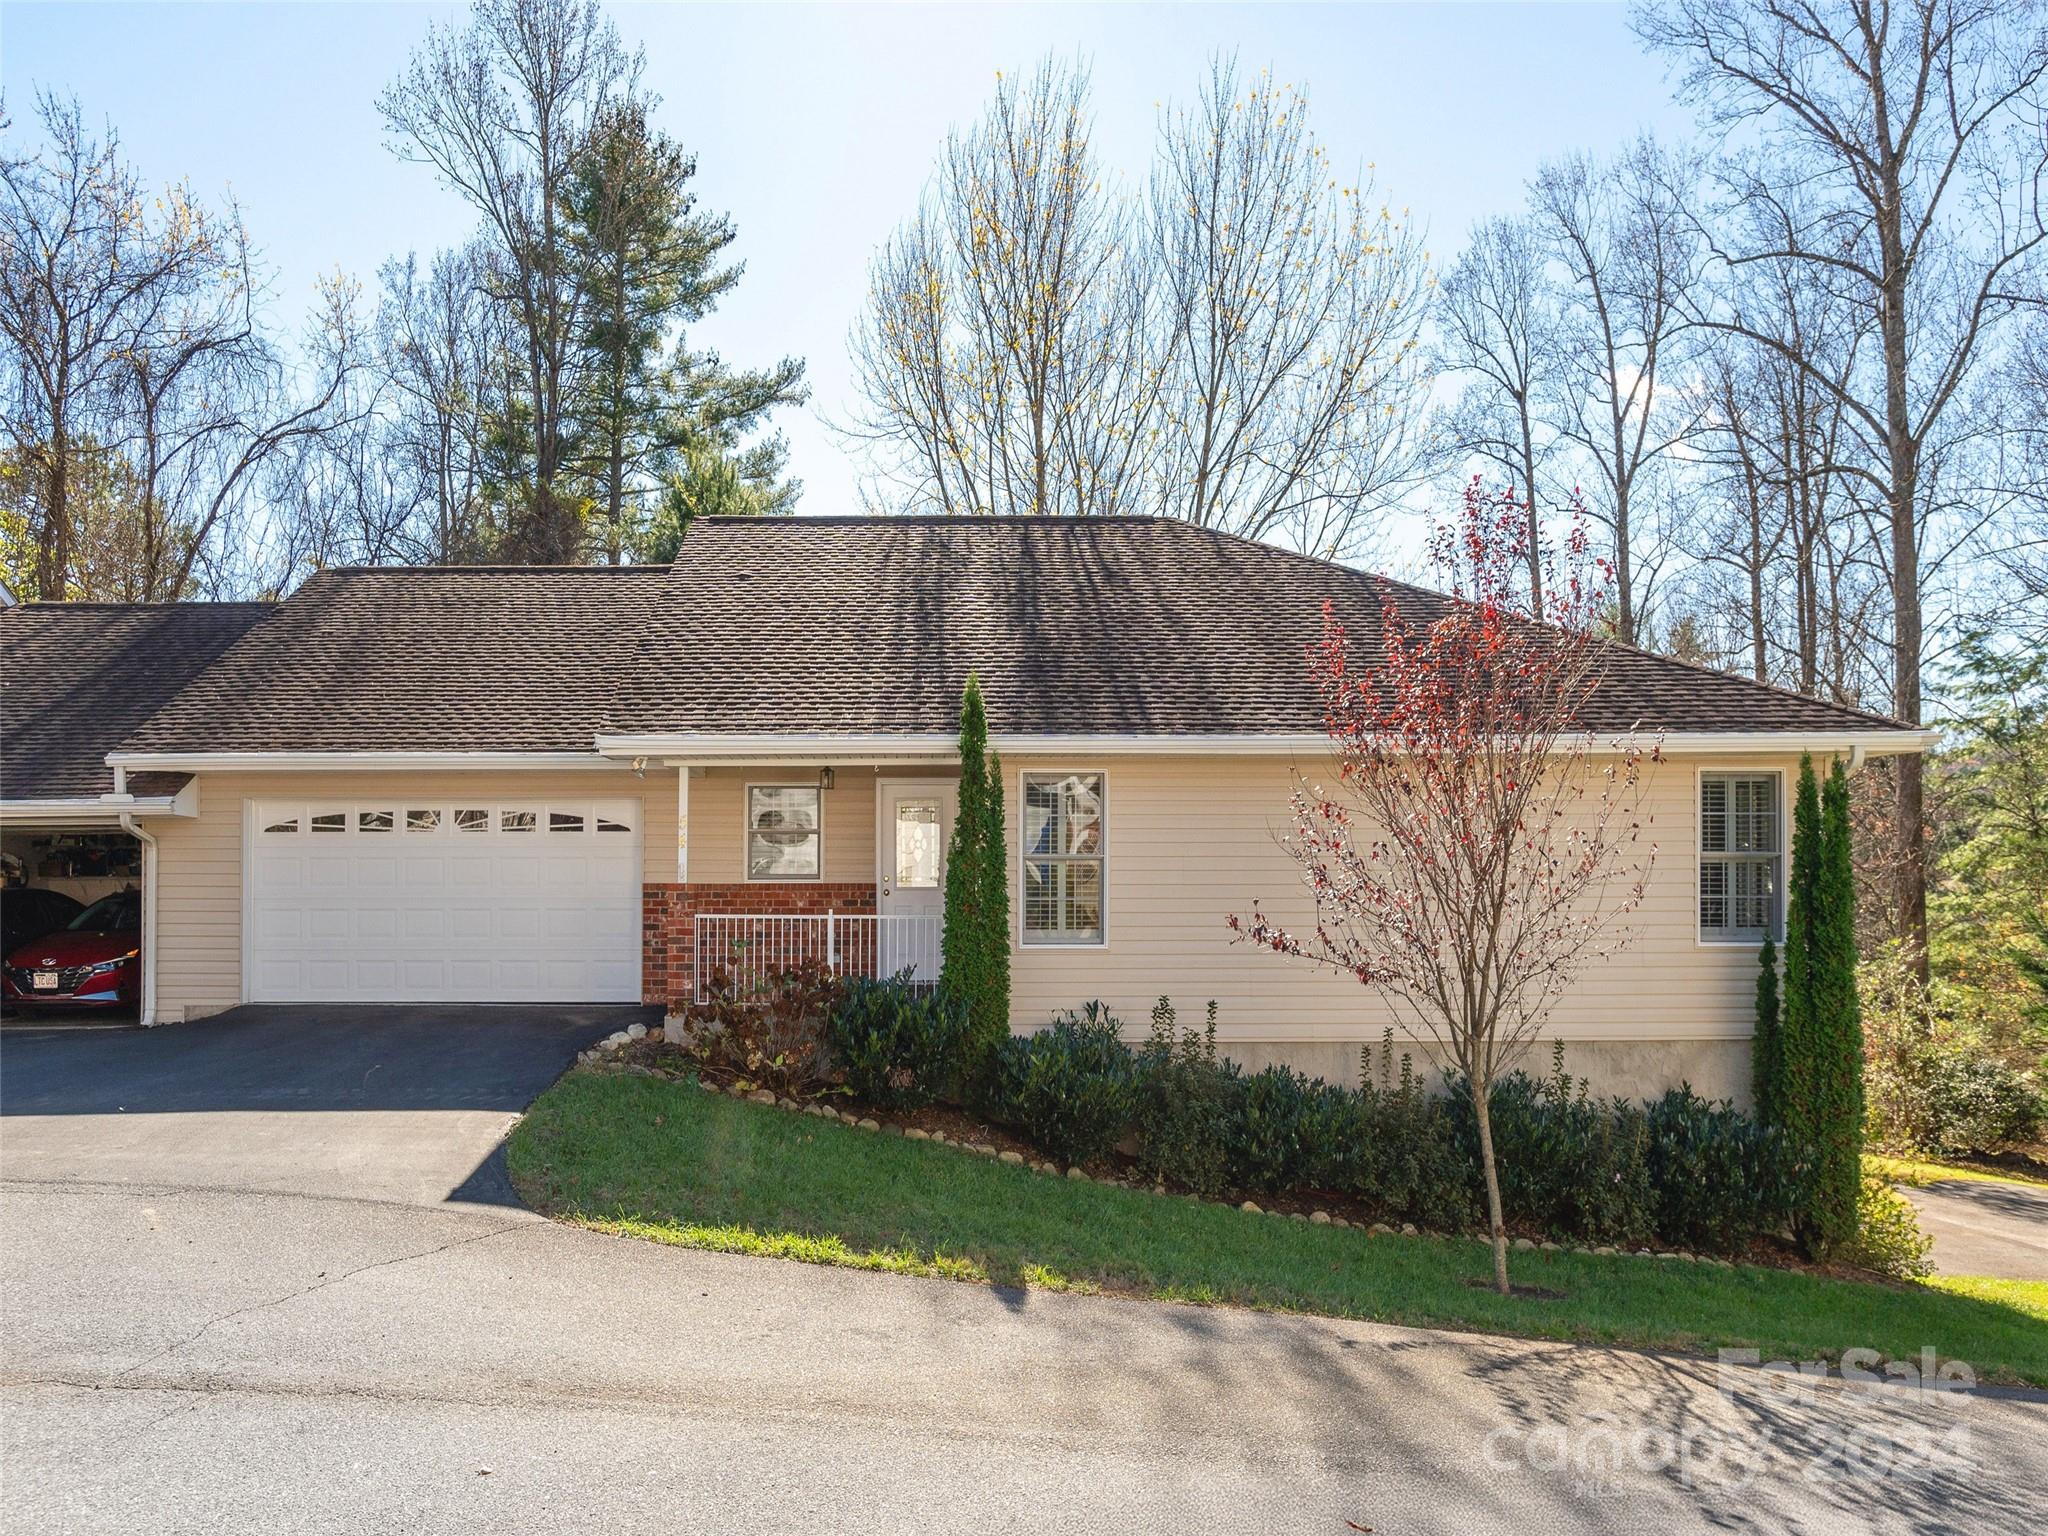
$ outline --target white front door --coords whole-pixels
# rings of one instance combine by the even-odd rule
[[[251,1002],[637,1002],[640,994],[640,803],[636,800],[577,799],[511,800],[426,794],[369,801],[281,800],[249,803],[245,944],[246,996]]]
[[[934,983],[938,978],[945,895],[945,868],[957,803],[957,784],[949,780],[882,780],[878,786],[878,910],[881,915],[877,968],[883,976],[908,971],[914,980]]]

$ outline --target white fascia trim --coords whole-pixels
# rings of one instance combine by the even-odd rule
[[[774,761],[876,761],[947,756],[957,751],[957,737],[942,735],[673,734],[597,737],[597,752],[613,758],[648,757],[686,764],[721,760]],[[1327,755],[1331,746],[1325,734],[1275,734],[1251,735],[1156,735],[1134,734],[1062,735],[992,734],[991,748],[1011,755]],[[1783,751],[1877,755],[1922,752],[1936,743],[1938,731],[1869,729],[1841,731],[1779,731],[1637,734],[1633,740],[1644,748],[1657,741],[1664,754],[1731,755]]]
[[[1856,757],[1916,754],[1932,749],[1942,737],[1938,730],[1906,728],[1873,728],[1836,731],[1806,731],[1669,733],[1662,738],[1661,749],[1667,755],[1743,755],[1772,750],[1800,751]]]
[[[80,824],[119,827],[123,815],[192,815],[181,806],[179,797],[131,797],[123,799],[84,797],[68,799],[0,801],[0,821],[42,824]]]
[[[168,771],[191,772],[256,771],[493,770],[588,769],[616,771],[621,765],[611,759],[588,752],[506,752],[365,751],[336,752],[111,753],[107,764],[131,771]]]

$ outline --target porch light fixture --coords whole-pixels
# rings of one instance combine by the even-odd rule
[[[833,790],[836,785],[836,769],[830,766],[820,768],[818,782],[821,790]]]

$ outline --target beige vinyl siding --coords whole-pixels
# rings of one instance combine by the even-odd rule
[[[200,775],[198,816],[150,818],[148,828],[158,841],[157,902],[157,1011],[160,1019],[194,1018],[235,1005],[241,1000],[242,899],[244,804],[251,799],[405,800],[409,797],[442,801],[473,794],[481,800],[562,797],[639,799],[642,804],[643,879],[673,880],[677,804],[675,771],[649,768],[643,780],[623,769],[520,772],[294,773],[229,773]]]
[[[747,785],[802,785],[818,783],[818,767],[709,766],[689,782],[689,870],[691,883],[713,884],[745,883],[745,792]],[[877,869],[876,814],[878,778],[905,778],[946,771],[918,765],[891,766],[880,771],[865,765],[834,767],[835,787],[821,792],[822,843],[820,880],[826,883],[873,882]],[[803,883],[777,880],[758,882],[764,885]]]
[[[1305,924],[1312,910],[1297,867],[1276,842],[1286,825],[1295,761],[1283,758],[1163,756],[1005,760],[1004,771],[1010,843],[1013,925],[1019,905],[1020,775],[1027,772],[1098,770],[1106,774],[1106,943],[1091,949],[1016,944],[1012,959],[1014,1027],[1035,1028],[1058,1011],[1098,997],[1132,1026],[1141,1027],[1158,995],[1171,994],[1184,1022],[1198,1023],[1209,998],[1219,1002],[1221,1038],[1247,1042],[1375,1041],[1388,1025],[1405,1037],[1413,1026],[1382,996],[1352,980],[1231,941],[1226,916],[1249,913],[1254,900],[1289,926]],[[1553,1015],[1550,1033],[1575,1040],[1684,1040],[1747,1037],[1752,1030],[1757,951],[1754,945],[1702,945],[1697,937],[1697,769],[1738,766],[1794,772],[1792,760],[1674,760],[1648,766],[1647,835],[1658,846],[1647,899],[1634,917],[1636,942],[1618,957],[1590,965]],[[1327,777],[1327,765],[1304,760],[1298,765],[1307,778]]]
[[[1249,912],[1254,899],[1288,924],[1302,924],[1311,911],[1298,869],[1278,846],[1298,761],[1287,757],[1114,755],[1097,758],[1016,757],[1003,762],[1014,941],[1020,917],[1020,782],[1025,772],[1101,771],[1106,780],[1106,943],[1092,947],[1013,944],[1013,1028],[1035,1029],[1059,1011],[1099,998],[1139,1032],[1160,993],[1172,995],[1184,1022],[1198,1023],[1209,998],[1218,1000],[1223,1041],[1264,1044],[1376,1042],[1389,1024],[1405,1039],[1414,1027],[1380,994],[1304,963],[1232,943],[1224,918]],[[1649,891],[1634,920],[1636,942],[1616,958],[1590,965],[1552,1017],[1551,1034],[1576,1041],[1741,1040],[1752,1032],[1756,946],[1702,944],[1698,937],[1698,772],[1703,768],[1776,770],[1789,785],[1796,759],[1674,759],[1648,767],[1647,838],[1658,846]],[[811,782],[816,769],[710,767],[690,783],[690,871],[694,883],[742,882],[745,784]],[[842,765],[823,799],[825,881],[870,881],[875,869],[875,770]],[[1303,758],[1298,765],[1307,777],[1327,776],[1327,765]],[[884,778],[943,770],[905,766],[882,769]]]

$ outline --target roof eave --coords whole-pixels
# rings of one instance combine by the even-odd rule
[[[122,816],[188,816],[194,814],[188,798],[182,794],[178,796],[162,797],[112,796],[6,800],[0,802],[0,821],[18,824],[119,826]]]
[[[107,765],[128,771],[227,772],[534,770],[543,769],[616,770],[618,763],[593,751],[503,752],[499,751],[367,750],[359,751],[223,751],[219,752],[119,751],[107,755]]]
[[[601,734],[595,743],[598,753],[617,759],[790,761],[843,759],[884,760],[944,756],[957,752],[957,737],[935,733],[674,733]],[[991,733],[991,748],[1014,755],[1292,755],[1328,752],[1328,737],[1319,733],[1171,734],[1123,733],[1067,734]],[[1895,728],[1838,728],[1758,731],[1612,733],[1615,739],[1646,745],[1654,739],[1665,754],[1724,756],[1799,751],[1867,757],[1919,753],[1940,739],[1937,731]]]

